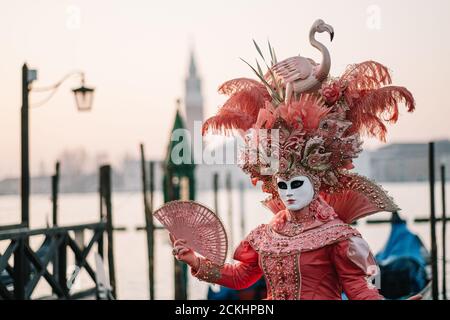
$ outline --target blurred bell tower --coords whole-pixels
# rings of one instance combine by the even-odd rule
[[[191,135],[191,142],[194,136],[194,121],[203,121],[203,97],[201,91],[201,80],[199,77],[196,63],[193,50],[193,49],[190,50],[189,67],[188,75],[185,80],[185,104],[186,126],[189,131]]]

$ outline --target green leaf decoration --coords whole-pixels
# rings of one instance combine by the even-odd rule
[[[265,59],[260,48],[254,39],[253,42],[258,52],[262,58],[264,61]]]

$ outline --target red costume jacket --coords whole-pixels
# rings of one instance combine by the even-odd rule
[[[310,229],[296,234],[291,232],[290,223],[286,223],[285,232],[278,232],[269,224],[263,224],[254,229],[239,245],[235,251],[234,256],[237,263],[218,266],[201,257],[198,270],[191,270],[192,274],[199,279],[235,289],[243,289],[249,287],[264,274],[268,290],[267,299],[295,299],[340,300],[343,291],[349,299],[383,299],[374,285],[369,281],[370,275],[376,267],[374,259],[367,244],[356,230],[337,218]]]

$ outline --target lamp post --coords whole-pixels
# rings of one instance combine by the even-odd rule
[[[29,102],[29,95],[31,91],[50,92],[49,97],[38,105],[42,105],[50,99],[60,86],[66,80],[71,77],[77,75],[81,78],[81,87],[72,90],[75,96],[78,111],[87,111],[91,109],[94,89],[85,86],[85,80],[84,73],[80,71],[75,71],[68,74],[59,81],[53,85],[48,87],[32,89],[31,85],[33,81],[37,80],[37,70],[28,68],[27,64],[25,63],[22,68],[22,96],[21,119],[21,223],[23,227],[29,227],[29,209],[30,187],[29,154],[29,111],[30,107]]]

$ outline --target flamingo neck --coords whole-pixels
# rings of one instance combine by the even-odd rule
[[[321,82],[322,81],[326,79],[329,73],[331,64],[331,60],[329,52],[327,48],[321,43],[315,39],[315,35],[316,31],[312,29],[309,36],[311,45],[317,49],[322,53],[322,61],[319,68],[316,73],[315,76],[317,80]]]

